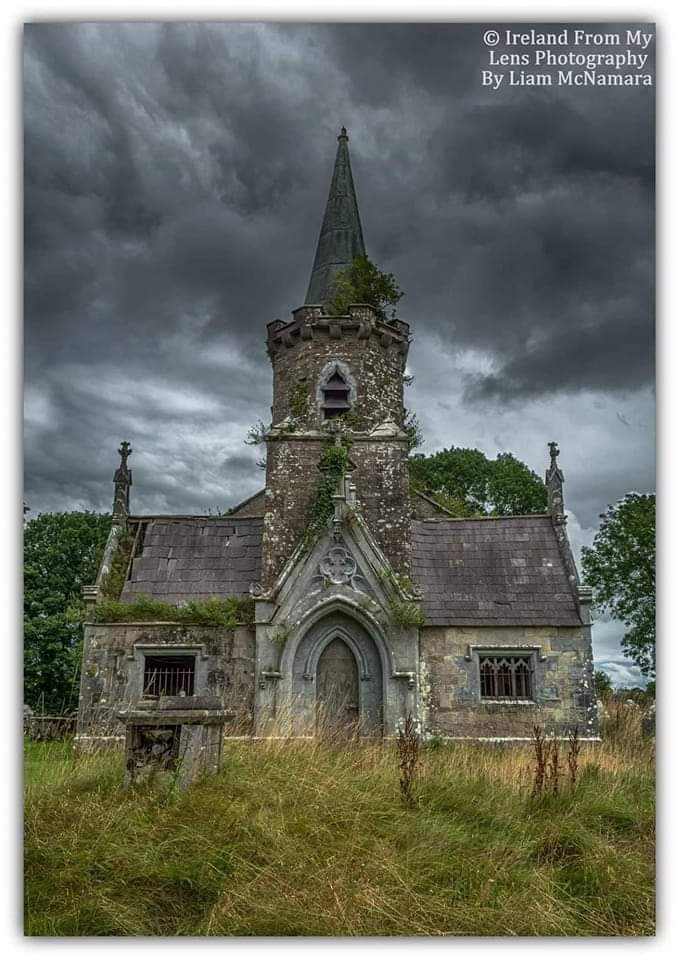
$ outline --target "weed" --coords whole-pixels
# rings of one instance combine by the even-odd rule
[[[411,713],[408,713],[404,723],[398,728],[397,746],[400,776],[400,792],[402,800],[409,805],[414,804],[413,786],[417,772],[419,753],[419,738],[415,723]]]
[[[572,788],[576,787],[578,773],[579,755],[581,751],[581,744],[578,733],[578,726],[575,726],[574,730],[570,731],[568,739],[568,750],[567,761],[570,779],[570,783]]]
[[[534,777],[532,789],[532,797],[536,798],[540,797],[543,791],[546,777],[548,760],[548,747],[543,732],[539,726],[533,727],[533,745],[535,757]]]

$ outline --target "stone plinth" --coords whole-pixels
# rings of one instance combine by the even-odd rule
[[[162,697],[156,702],[146,705],[142,703],[127,711],[119,712],[118,717],[126,726],[126,763],[125,784],[138,783],[158,776],[175,781],[180,788],[186,788],[205,774],[215,773],[222,767],[223,755],[224,723],[234,715],[223,709],[218,697]]]

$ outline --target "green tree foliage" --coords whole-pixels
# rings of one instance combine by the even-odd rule
[[[457,516],[498,515],[514,515],[545,512],[547,503],[545,485],[535,473],[510,453],[501,453],[494,460],[488,459],[480,450],[452,447],[427,456],[419,454],[410,458],[410,474],[414,488],[430,496]]]
[[[597,670],[594,674],[594,681],[595,691],[598,697],[612,693],[613,687],[611,678],[604,670]]]
[[[353,259],[351,266],[338,272],[334,282],[331,309],[339,315],[347,313],[350,304],[363,303],[372,305],[380,315],[385,318],[387,306],[393,308],[404,295],[398,286],[393,274],[380,271],[366,256],[358,256]],[[392,317],[396,311],[392,309]]]
[[[100,557],[111,525],[111,516],[87,512],[41,514],[27,522],[24,529],[24,701],[37,711],[60,712],[73,708],[77,703],[82,629],[79,608],[81,586],[95,581]]]
[[[627,628],[621,647],[647,677],[655,675],[655,494],[629,493],[601,515],[600,527],[591,547],[582,550],[582,564],[585,582],[593,588],[595,604],[598,610],[607,612],[624,623]]]

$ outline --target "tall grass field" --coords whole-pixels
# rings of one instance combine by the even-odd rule
[[[565,769],[556,794],[548,787],[537,797],[532,796],[535,760],[533,746],[433,743],[421,748],[410,803],[401,798],[396,744],[347,745],[282,741],[226,741],[223,771],[180,793],[170,783],[123,788],[123,754],[115,749],[76,757],[69,742],[25,743],[25,933],[34,936],[301,935],[318,936],[461,935],[648,936],[654,934],[654,741],[643,738],[618,714],[603,743],[582,746],[575,787],[567,777],[566,743],[560,755]]]

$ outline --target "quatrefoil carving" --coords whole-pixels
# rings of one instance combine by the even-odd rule
[[[355,560],[348,551],[341,547],[333,547],[320,562],[319,566],[320,574],[334,584],[342,584],[349,583],[357,571],[357,566]]]

